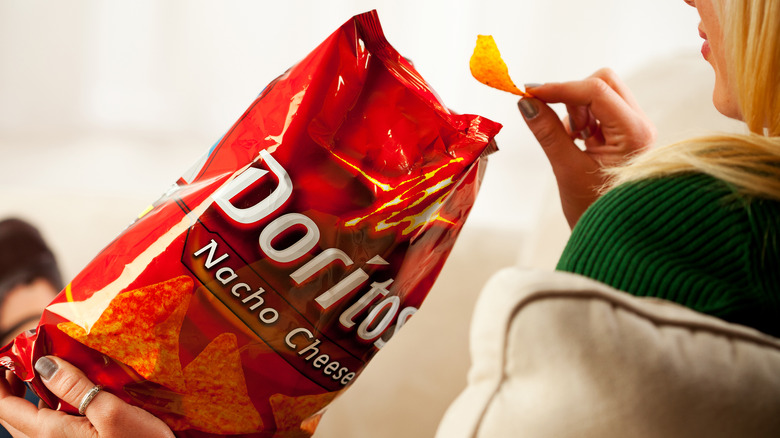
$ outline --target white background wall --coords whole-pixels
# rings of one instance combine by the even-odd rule
[[[142,0],[0,0],[0,215],[19,214],[36,220],[59,249],[67,277],[73,274],[139,211],[155,198],[235,121],[265,84],[299,60],[352,15],[376,8],[390,43],[411,60],[448,105],[456,111],[481,114],[506,125],[497,138],[501,151],[494,156],[469,224],[525,230],[534,225],[540,208],[557,201],[549,190],[549,166],[518,114],[515,97],[486,87],[472,79],[467,65],[477,34],[493,34],[517,83],[556,81],[581,78],[606,65],[627,77],[656,64],[658,59],[678,53],[699,53],[698,14],[680,0],[637,1],[625,0],[384,0],[380,1]],[[652,96],[658,106],[673,105],[677,96],[661,86]],[[711,74],[702,59],[702,82],[711,83]],[[671,86],[676,72],[666,71]],[[697,105],[710,108],[706,99]]]

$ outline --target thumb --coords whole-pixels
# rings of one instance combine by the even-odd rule
[[[35,364],[35,368],[41,376],[46,387],[56,396],[69,405],[78,409],[85,399],[85,398],[95,386],[80,370],[63,360],[53,356],[44,356],[37,360]],[[93,404],[98,404],[98,400],[103,401],[106,395],[101,391],[95,395],[91,395],[89,400],[85,403],[85,407]]]
[[[546,104],[536,98],[523,98],[518,103],[518,107],[527,125],[542,147],[557,176],[558,172],[569,170],[573,167],[579,168],[589,164],[583,160],[593,161],[579,149],[571,138],[557,114]]]
[[[173,438],[173,433],[166,424],[150,413],[135,406],[130,405],[111,393],[101,390],[93,391],[96,387],[83,372],[66,361],[53,356],[43,356],[36,362],[35,367],[50,391],[62,400],[77,409],[82,408],[82,413],[89,421],[88,425],[82,424],[83,429],[77,436],[137,437],[152,436],[164,438]]]
[[[598,163],[577,147],[555,112],[547,105],[535,98],[523,98],[518,102],[518,106],[528,126],[540,144],[551,164],[558,187],[563,212],[569,224],[572,229],[582,214],[595,200],[598,196],[598,191],[603,179]]]

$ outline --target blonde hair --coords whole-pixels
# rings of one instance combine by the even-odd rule
[[[720,0],[714,2],[719,9],[726,50],[730,57],[730,79],[735,87],[740,113],[750,134],[721,134],[690,139],[652,150],[633,159],[625,166],[609,170],[609,186],[635,180],[687,172],[703,172],[733,185],[743,194],[780,200],[780,0]]]

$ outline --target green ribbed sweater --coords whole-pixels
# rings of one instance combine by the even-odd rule
[[[726,183],[703,174],[688,174],[629,183],[615,188],[604,195],[587,210],[575,227],[556,269],[580,274],[600,281],[633,295],[663,298],[729,321],[753,327],[780,338],[780,210],[780,202],[739,196]]]

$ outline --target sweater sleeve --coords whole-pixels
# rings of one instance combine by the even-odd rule
[[[575,227],[559,262],[557,269],[587,276],[634,295],[655,297],[677,302],[698,311],[758,329],[780,337],[780,259],[777,248],[778,202],[750,200],[737,195],[726,183],[702,174],[689,175],[659,178],[629,183],[615,188],[604,195],[585,213]]]

